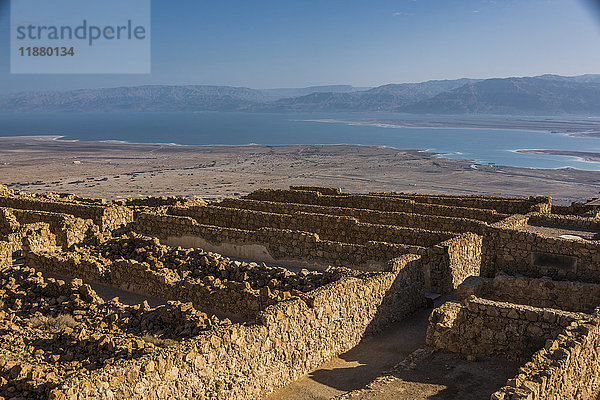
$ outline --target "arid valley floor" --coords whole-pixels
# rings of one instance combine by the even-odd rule
[[[113,198],[155,195],[172,195],[215,199],[246,194],[258,188],[285,188],[291,185],[315,185],[341,187],[350,192],[384,191],[521,196],[541,194],[552,196],[555,203],[567,203],[597,196],[600,191],[600,173],[570,169],[552,170],[499,167],[480,165],[475,170],[470,161],[439,158],[431,154],[413,150],[397,150],[389,148],[343,145],[317,146],[183,146],[152,144],[127,144],[111,142],[70,142],[28,137],[24,138],[0,138],[0,181],[12,188],[35,192],[51,191],[73,193],[83,196]]]

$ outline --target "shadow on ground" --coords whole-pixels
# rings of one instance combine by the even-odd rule
[[[323,364],[319,369],[314,371],[268,396],[267,400],[274,400],[278,399],[295,400],[328,399],[346,392],[362,388],[378,376],[403,360],[411,353],[425,344],[425,336],[431,309],[422,309],[398,323],[391,326],[375,336],[368,337],[353,349]]]

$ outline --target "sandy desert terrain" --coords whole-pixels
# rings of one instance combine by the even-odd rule
[[[115,142],[83,142],[52,140],[47,137],[0,138],[0,182],[12,188],[36,192],[46,191],[67,192],[85,196],[112,198],[154,195],[172,195],[212,199],[242,195],[258,188],[284,188],[290,185],[316,185],[340,187],[349,192],[387,191],[525,196],[534,195],[551,195],[557,204],[596,197],[600,191],[600,173],[568,169],[554,170],[532,169],[479,165],[475,167],[471,161],[439,158],[433,154],[415,150],[398,150],[389,148],[345,145],[278,146],[185,146],[154,144],[130,144]]]

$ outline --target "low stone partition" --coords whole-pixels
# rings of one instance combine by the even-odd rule
[[[597,230],[600,234],[600,220],[590,217],[567,215],[539,214],[529,214],[528,217],[527,223],[531,225],[535,225],[555,227],[562,227],[576,229]]]
[[[347,277],[295,298],[272,305],[260,313],[258,320],[255,324],[235,324],[208,332],[183,342],[180,346],[159,349],[151,354],[136,359],[119,361],[114,364],[86,374],[76,373],[51,395],[50,399],[134,399],[184,399],[213,398],[235,400],[259,398],[307,373],[333,357],[351,349],[365,337],[402,318],[424,305],[422,274],[417,255],[404,255],[398,263],[399,270],[394,272],[367,274],[361,277]]]
[[[41,211],[56,213],[69,214],[84,219],[90,219],[103,230],[110,230],[115,229],[133,221],[133,211],[127,207],[115,205],[105,205],[80,203],[54,200],[45,198],[4,196],[0,194],[0,207],[28,210]]]
[[[341,188],[331,188],[327,187],[311,186],[290,186],[290,190],[307,191],[311,191],[318,192],[325,195],[339,195],[343,194]]]
[[[570,206],[563,205],[559,205],[553,204],[551,208],[551,213],[555,215],[573,215],[589,217],[594,218],[598,218],[600,215],[600,211],[597,207],[593,206],[587,206],[583,203],[573,202]]]
[[[572,400],[596,400],[600,394],[600,357],[598,353],[600,346],[600,321],[597,316],[592,319],[573,322],[554,340],[549,342],[546,346],[534,354],[532,358],[520,370],[519,374],[508,381],[506,385],[491,396],[491,400],[545,400],[549,399]]]
[[[518,229],[528,224],[530,218],[534,216],[538,221],[546,216],[528,215],[514,215],[505,220],[491,226],[485,236],[483,245],[481,275],[487,277],[494,277],[497,273],[502,272],[512,275],[524,275],[532,277],[548,276],[554,279],[580,281],[595,283],[600,283],[600,242],[552,237],[539,233],[523,231]],[[548,217],[552,219],[557,217]]]
[[[352,217],[363,223],[388,225],[415,228],[436,231],[459,233],[471,232],[479,234],[484,234],[487,223],[471,219],[454,217],[418,214],[403,212],[386,212],[364,209],[321,206],[317,205],[293,203],[284,203],[244,199],[226,198],[216,204],[223,207],[292,215],[298,212],[318,214],[323,214]]]
[[[531,212],[549,213],[552,206],[552,198],[547,196],[533,196],[526,198],[505,197],[474,195],[435,195],[415,193],[369,193],[370,195],[413,200],[420,203],[452,206],[494,210],[500,213],[509,214],[525,214]]]
[[[318,234],[324,240],[358,244],[363,244],[373,241],[428,247],[453,237],[451,233],[411,228],[363,223],[353,217],[297,212],[292,215],[242,209],[211,206],[202,206],[198,207],[170,207],[170,214],[194,218],[199,224],[247,230],[257,230],[261,228],[289,229]]]
[[[340,266],[367,271],[385,271],[390,269],[389,260],[407,253],[425,253],[424,247],[376,242],[368,242],[363,245],[343,243],[323,240],[316,234],[282,229],[262,228],[255,231],[202,225],[192,218],[145,213],[141,213],[132,227],[136,232],[157,237],[165,244],[190,248],[200,248],[233,257],[250,260],[320,270],[325,270],[329,265]]]
[[[501,274],[492,279],[476,276],[469,277],[457,288],[458,300],[468,299],[471,295],[491,300],[526,305],[543,308],[549,308],[575,312],[592,313],[600,303],[600,285],[587,283],[568,281],[555,281],[549,278],[538,279],[519,276],[518,277]]]
[[[309,204],[322,206],[364,209],[392,212],[404,212],[429,215],[445,216],[472,219],[490,223],[496,223],[509,215],[498,213],[494,210],[419,203],[413,200],[371,195],[352,194],[340,195],[324,195],[318,192],[296,190],[266,189],[259,189],[243,197],[245,199],[276,202]]]
[[[137,198],[129,198],[124,201],[124,204],[129,207],[153,207],[176,206],[201,205],[205,204],[205,201],[201,200],[193,200],[181,197],[171,196],[147,196],[149,197]]]
[[[94,224],[92,220],[86,220],[67,214],[16,209],[10,209],[10,211],[15,217],[20,224],[43,223],[49,224],[51,232],[56,236],[56,243],[64,248],[68,248],[75,244],[80,243],[89,236],[98,231],[98,227]]]
[[[523,361],[529,358],[545,344],[546,340],[555,338],[572,322],[583,319],[590,318],[589,314],[571,312],[493,301],[472,296],[461,303],[450,301],[435,309],[429,318],[430,324],[427,331],[427,344],[448,351],[471,355]]]

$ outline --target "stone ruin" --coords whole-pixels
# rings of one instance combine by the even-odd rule
[[[329,359],[350,350],[363,339],[429,305],[438,294],[451,298],[432,311],[426,341],[430,347],[471,357],[485,357],[522,362],[517,375],[489,396],[493,399],[597,399],[600,392],[600,220],[595,211],[580,204],[554,206],[549,197],[518,198],[387,193],[349,194],[335,188],[292,187],[288,190],[261,189],[240,198],[211,202],[156,197],[112,202],[61,194],[30,194],[0,187],[0,340],[0,397],[10,399],[258,399],[310,372]],[[106,296],[116,290],[124,298]]]

